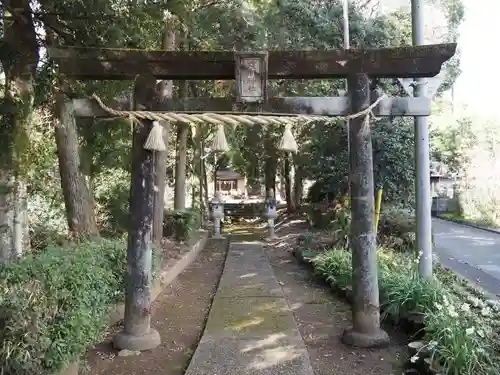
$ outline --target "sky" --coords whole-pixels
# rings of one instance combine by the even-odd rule
[[[460,28],[458,45],[461,55],[461,74],[454,85],[454,109],[458,112],[464,111],[475,117],[500,118],[500,112],[497,108],[498,102],[496,90],[500,87],[500,72],[495,71],[500,64],[496,62],[497,48],[498,43],[497,39],[498,17],[500,13],[500,0],[462,0],[465,8],[465,17]],[[444,14],[434,9],[430,6],[431,1],[423,0],[425,4],[425,26],[431,30],[435,30],[440,25],[445,26]],[[410,12],[411,0],[378,0],[382,11],[391,11],[401,7]],[[445,94],[447,98],[451,99],[451,92]],[[426,42],[440,42],[435,40]]]
[[[467,106],[471,114],[497,118],[500,118],[500,113],[498,109],[498,96],[497,91],[500,87],[499,60],[495,60],[498,54],[499,59],[497,33],[500,10],[500,1],[463,0],[466,8],[464,20],[460,30],[459,47],[461,51],[461,66],[462,72],[455,84],[455,107]]]

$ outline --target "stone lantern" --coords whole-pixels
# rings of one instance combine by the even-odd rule
[[[277,238],[275,234],[275,220],[277,217],[277,204],[276,200],[274,196],[274,189],[269,189],[265,203],[264,201],[265,212],[264,214],[268,221],[268,240],[273,240]]]
[[[212,216],[214,220],[214,229],[213,238],[220,239],[224,238],[221,233],[221,222],[224,217],[224,203],[220,197],[220,192],[216,192],[214,197],[211,202],[212,204]]]

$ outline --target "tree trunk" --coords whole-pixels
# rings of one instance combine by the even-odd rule
[[[285,155],[284,165],[285,187],[287,210],[288,214],[294,213],[296,209],[294,196],[295,190],[293,184],[295,181],[294,174],[295,176],[295,171],[293,161],[293,157],[290,152]]]
[[[98,236],[99,235],[93,210],[93,202],[83,174],[80,169],[80,161],[78,145],[78,137],[72,102],[66,99],[63,93],[55,92],[55,106],[54,110],[56,119],[55,124],[55,135],[61,180],[61,184],[63,192],[66,210],[66,215],[70,232],[78,239]]]
[[[160,345],[161,340],[158,332],[151,327],[151,294],[152,272],[152,227],[154,211],[154,155],[152,151],[144,149],[144,144],[152,127],[152,121],[143,119],[141,125],[134,124],[132,151],[132,164],[130,202],[130,225],[128,235],[127,266],[125,279],[126,289],[125,303],[124,330],[116,335],[114,339],[114,344],[118,349],[139,350],[150,350]],[[144,105],[148,110],[149,103],[152,103],[155,93],[155,77],[140,77],[136,80],[135,99],[135,106]]]
[[[174,210],[179,211],[185,211],[186,186],[186,175],[187,153],[187,144],[189,128],[184,124],[179,123],[177,133],[177,143],[176,164],[175,175]]]
[[[365,122],[364,116],[351,120],[349,130],[350,134],[350,176],[351,210],[352,220],[350,238],[352,257],[353,300],[352,311],[353,328],[344,332],[342,339],[347,344],[360,347],[374,347],[389,344],[388,336],[380,327],[379,296],[377,270],[376,239],[374,225],[374,199],[372,147],[370,124]],[[363,111],[370,105],[369,77],[365,74],[357,74],[349,77],[348,85],[351,101],[351,113],[357,113]]]
[[[209,202],[208,181],[207,167],[206,165],[204,149],[205,151],[205,142],[206,141],[202,140],[202,158],[201,162],[202,166],[203,184],[204,197],[205,201],[205,207],[207,211],[205,212],[207,219],[210,215],[209,211],[208,213],[209,206]]]
[[[299,169],[299,171],[295,173],[293,186],[294,190],[293,196],[295,203],[295,208],[300,207],[302,203],[303,191],[303,179],[302,175]]]
[[[159,244],[163,236],[163,227],[165,207],[165,195],[167,182],[166,177],[168,149],[170,130],[170,123],[166,121],[162,123],[164,129],[163,134],[163,138],[164,142],[167,147],[167,150],[162,152],[155,152],[155,184],[156,188],[155,193],[153,227],[153,242],[157,245]],[[169,25],[166,21],[163,38],[162,47],[166,50],[175,50],[175,33],[169,30]],[[172,98],[173,90],[173,80],[168,80],[166,81],[161,81],[158,88],[162,101],[166,101]]]
[[[198,158],[198,162],[194,164],[197,164],[198,181],[199,186],[198,195],[201,223],[203,224],[205,216],[205,212],[204,189],[204,162],[203,158],[204,156],[204,152],[203,148],[204,146],[202,129],[200,127],[197,131],[197,138],[196,145],[198,148],[198,152],[196,153]]]
[[[266,159],[265,164],[265,186],[266,196],[269,189],[277,190],[276,189],[276,177],[277,161],[275,155],[271,155]]]
[[[4,106],[5,110],[3,114],[0,144],[0,263],[5,263],[22,255],[29,243],[26,192],[22,167],[22,163],[26,162],[25,155],[27,144],[29,121],[33,111],[34,93],[34,76],[38,60],[38,48],[29,0],[6,0],[4,6],[4,15],[9,15],[8,19],[4,17],[4,34],[3,38],[4,50],[10,52],[1,55],[2,63],[5,70],[5,83]]]

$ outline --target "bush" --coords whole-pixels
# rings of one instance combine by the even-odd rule
[[[66,243],[68,233],[68,229],[64,205],[57,200],[49,200],[40,195],[32,194],[28,200],[28,219],[30,226],[30,245],[31,251],[38,252],[43,250],[50,245],[62,245]]]
[[[311,226],[317,229],[336,228],[341,227],[347,230],[350,223],[350,215],[348,199],[343,197],[342,199],[329,202],[325,202],[316,204],[312,204],[308,207],[307,214]]]
[[[416,224],[414,215],[407,210],[390,208],[382,211],[379,225],[378,238],[379,244],[384,247],[389,247],[395,250],[404,251],[415,249],[416,232]]]
[[[98,176],[95,183],[95,196],[97,213],[96,218],[100,231],[101,235],[108,236],[115,236],[128,232],[129,216],[130,180],[130,175],[127,171],[120,169],[110,169]]]
[[[101,339],[106,330],[108,313],[115,302],[123,299],[123,278],[126,268],[126,250],[124,242],[120,241],[103,240],[98,243],[84,243],[70,248],[50,247],[38,255],[29,255],[19,262],[0,268],[0,353],[1,373],[15,375],[39,375],[52,374],[80,356],[92,345]],[[155,257],[154,268],[159,263]]]
[[[333,212],[329,211],[327,207],[323,207],[320,205],[316,204],[310,206],[307,213],[309,223],[313,228],[318,229],[323,229],[327,228],[330,223],[333,219]]]
[[[430,352],[435,364],[443,375],[488,375],[498,373],[499,369],[494,360],[494,356],[498,349],[498,339],[495,335],[499,327],[498,321],[499,313],[493,314],[493,309],[488,307],[477,298],[471,296],[470,303],[465,303],[455,295],[453,291],[436,280],[424,280],[418,277],[416,261],[389,251],[378,250],[380,304],[383,316],[395,321],[412,313],[420,313],[424,315],[425,337],[428,343],[426,350]],[[344,250],[335,249],[317,257],[313,261],[315,273],[323,277],[335,288],[343,289],[351,287],[352,279],[351,252]]]
[[[189,210],[185,211],[169,211],[165,214],[164,227],[164,237],[174,237],[176,241],[186,241],[194,230],[200,228],[200,213],[194,210]]]
[[[352,260],[352,256],[350,252],[343,250],[335,249],[321,255],[313,260],[315,274],[321,276],[332,286],[342,289],[352,285],[352,268],[351,264]]]
[[[496,363],[498,350],[495,346],[495,334],[494,330],[499,328],[493,325],[493,321],[485,318],[482,314],[476,314],[467,303],[458,304],[452,299],[445,298],[442,304],[438,304],[433,310],[429,310],[425,316],[426,337],[430,341],[429,348],[433,353],[433,357],[437,360],[440,373],[452,375],[458,374],[462,375],[487,375],[498,374],[500,369]]]
[[[346,194],[348,190],[347,180],[339,180],[334,176],[325,176],[324,178],[315,182],[310,188],[307,195],[307,201],[310,203],[318,203],[327,200],[331,201],[338,197]]]
[[[383,316],[397,322],[402,317],[408,317],[414,313],[423,314],[435,310],[435,304],[442,304],[446,294],[441,285],[433,280],[421,279],[415,269],[410,268],[410,272],[403,273],[399,270],[381,271],[379,284],[381,309]]]

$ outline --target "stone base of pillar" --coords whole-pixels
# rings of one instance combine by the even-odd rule
[[[149,350],[153,349],[157,347],[161,344],[161,338],[159,332],[153,328],[150,328],[148,332],[143,335],[137,336],[131,335],[123,331],[119,332],[114,338],[113,343],[115,348],[122,350],[125,349],[133,351],[142,351]]]
[[[390,342],[390,339],[388,335],[384,330],[380,329],[374,332],[369,334],[355,331],[351,328],[352,329],[345,330],[342,336],[342,342],[347,345],[363,348],[379,348],[388,346]]]

